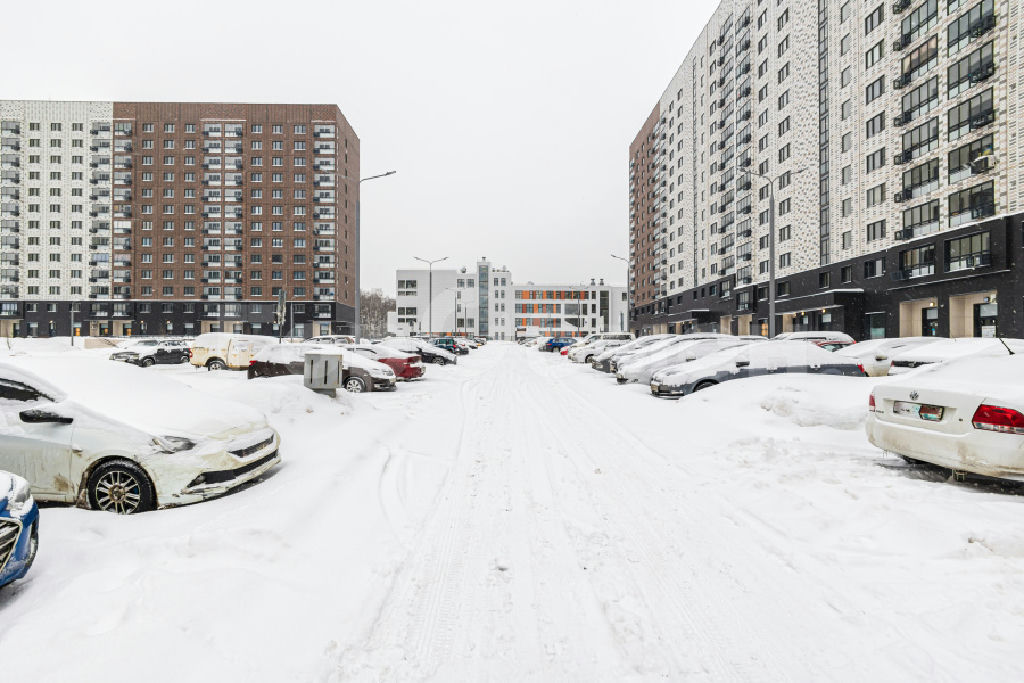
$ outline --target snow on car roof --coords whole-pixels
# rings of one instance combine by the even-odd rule
[[[955,339],[945,339],[904,351],[893,356],[894,361],[909,360],[928,363],[943,362],[975,354],[994,355],[1008,354],[1006,348],[1000,340],[995,338],[959,338]],[[1024,340],[1012,338],[1005,338],[1006,343],[1015,352],[1024,353]]]
[[[277,338],[268,336],[256,335],[242,335],[216,332],[202,334],[196,337],[193,343],[194,346],[209,348],[228,344],[231,340],[238,341],[244,341],[251,342],[262,345],[267,344],[275,344],[279,342]]]
[[[769,343],[752,343],[716,352],[690,362],[662,370],[663,375],[678,375],[705,372],[733,364],[738,361],[748,361],[750,366],[758,368],[777,366],[791,366],[806,365],[812,363],[838,365],[857,365],[853,359],[838,357],[832,352],[801,340],[774,340]]]
[[[829,331],[799,331],[780,334],[775,336],[773,340],[798,340],[819,339],[849,341],[854,341],[852,337],[844,333]]]
[[[888,352],[892,355],[910,348],[932,343],[944,339],[937,337],[897,337],[895,338],[882,338],[866,340],[853,345],[844,347],[834,352],[838,355],[854,358],[862,358]]]
[[[19,357],[0,363],[0,377],[20,381],[45,393],[58,401],[70,400],[93,412],[151,433],[190,436],[185,431],[195,427],[206,433],[221,431],[231,425],[241,427],[264,420],[259,413],[241,404],[217,398],[159,373],[147,372],[129,364],[111,363],[105,359],[61,356]]]
[[[253,355],[253,360],[264,362],[286,363],[303,362],[306,353],[312,351],[328,355],[342,355],[342,350],[334,346],[302,343],[304,344],[279,344],[265,346]]]

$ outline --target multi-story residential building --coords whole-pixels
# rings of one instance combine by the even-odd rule
[[[397,285],[396,312],[389,319],[389,330],[394,333],[431,334],[449,334],[488,337],[494,339],[511,339],[525,335],[585,336],[594,332],[626,330],[628,306],[626,288],[605,285],[604,280],[592,280],[590,284],[514,284],[511,272],[506,267],[496,268],[483,257],[473,269],[401,269],[396,272]]]
[[[280,296],[286,299],[285,330],[296,335],[354,331],[356,316],[359,140],[337,106],[202,103],[0,101],[0,246],[0,335],[65,335],[194,334],[217,330],[276,335],[275,311]]]
[[[531,282],[516,284],[514,291],[515,329],[517,336],[566,336],[581,337],[600,332],[627,332],[628,297],[626,288],[607,285],[602,279],[585,284],[536,284]]]
[[[451,334],[467,336],[482,336],[498,339],[512,339],[511,319],[512,276],[506,267],[497,268],[483,257],[473,269],[401,269],[396,272],[397,286],[395,325],[391,326],[391,332],[408,331],[415,334]]]
[[[1022,230],[1024,175],[1020,75],[1022,16],[1016,4],[986,0],[819,0],[811,4],[785,0],[726,0],[719,5],[630,146],[630,285],[634,298],[629,327],[638,332],[708,330],[742,333],[767,333],[771,205],[775,211],[777,330],[836,329],[861,338],[925,333],[956,336],[1001,333],[1024,337]]]

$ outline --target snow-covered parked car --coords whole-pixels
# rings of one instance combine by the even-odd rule
[[[631,383],[649,384],[654,373],[665,368],[697,360],[713,353],[735,347],[768,340],[761,338],[725,336],[711,339],[691,339],[659,349],[653,353],[634,356],[619,366],[615,376],[620,384]]]
[[[58,357],[19,357],[0,363],[0,468],[26,478],[36,500],[71,503],[124,514],[199,501],[222,494],[259,477],[279,463],[279,436],[262,414],[240,403],[214,398],[166,376],[143,374],[132,368],[91,359]]]
[[[288,375],[303,375],[305,354],[309,352],[340,355],[342,368],[342,387],[351,393],[361,393],[371,391],[389,391],[395,389],[396,381],[394,371],[386,365],[367,359],[352,351],[347,351],[335,345],[304,344],[287,344],[267,346],[256,353],[250,363],[247,374],[248,379],[256,379],[264,377],[276,377]]]
[[[977,355],[927,367],[899,379],[876,385],[870,397],[866,430],[869,441],[879,448],[907,459],[927,462],[950,469],[957,473],[968,472],[1007,479],[1024,480],[1024,354],[1011,355],[1004,349],[1002,356]]]
[[[817,343],[830,342],[842,342],[848,344],[853,344],[857,342],[849,335],[841,332],[825,331],[799,331],[795,332],[784,333],[776,335],[772,340],[788,340],[793,341],[797,340],[806,341]]]
[[[677,335],[665,334],[660,334],[656,335],[650,335],[641,337],[617,347],[607,349],[593,358],[591,364],[594,369],[604,372],[614,372],[613,367],[613,358],[622,357],[634,353],[666,339],[675,337]]]
[[[631,349],[624,347],[613,354],[609,361],[608,372],[617,373],[621,366],[655,354],[667,349],[693,340],[719,338],[724,338],[728,336],[716,333],[694,333],[682,335],[654,335],[658,337],[654,342]]]
[[[279,340],[273,337],[256,335],[240,335],[224,333],[207,333],[198,336],[191,344],[191,362],[193,366],[206,368],[210,370],[221,370],[225,369],[246,370],[255,353],[268,345],[279,344]]]
[[[384,344],[354,344],[343,346],[344,349],[368,359],[384,364],[391,368],[398,380],[410,380],[422,378],[424,372],[424,367],[421,355],[400,351]]]
[[[590,364],[597,356],[609,350],[621,347],[630,342],[630,339],[613,338],[600,338],[592,341],[588,341],[568,347],[567,358],[573,362]]]
[[[109,356],[109,360],[124,362],[144,367],[149,367],[156,364],[178,364],[190,362],[191,353],[188,342],[179,340],[144,339],[125,345]]]
[[[933,343],[911,348],[896,354],[893,358],[889,374],[894,375],[902,374],[926,365],[946,362],[971,356],[998,356],[1007,355],[1007,346],[1016,353],[1024,353],[1024,340],[1012,338],[956,338],[954,339],[941,339]]]
[[[457,363],[457,356],[446,350],[416,337],[390,337],[383,339],[380,343],[402,352],[421,355],[423,362],[444,365]]]
[[[25,576],[33,563],[37,552],[39,541],[39,510],[31,494],[29,483],[24,478],[4,471],[0,471],[0,588]]]
[[[849,345],[834,352],[838,355],[850,358],[863,365],[867,374],[873,377],[885,376],[889,373],[893,357],[898,354],[938,341],[943,338],[933,337],[898,337],[896,338],[886,338],[872,339]]]
[[[754,343],[717,352],[692,362],[674,366],[654,373],[650,382],[651,392],[656,396],[684,396],[726,381],[780,373],[803,373],[827,375],[866,376],[863,368],[853,360],[844,358],[804,341],[793,341],[784,340],[765,343]]]

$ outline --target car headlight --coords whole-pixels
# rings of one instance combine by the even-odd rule
[[[11,515],[17,517],[22,517],[31,508],[34,503],[30,486],[27,481],[22,480],[8,497],[7,508]]]
[[[174,453],[191,449],[195,447],[196,443],[190,439],[184,437],[170,436],[155,436],[152,441],[162,452],[169,453]]]
[[[386,378],[394,376],[394,372],[389,369],[384,369],[372,368],[370,371],[371,376],[381,378]]]

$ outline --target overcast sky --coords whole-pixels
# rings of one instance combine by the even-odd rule
[[[608,255],[627,253],[627,147],[717,3],[680,0],[480,2],[476,1],[329,2],[134,2],[9,3],[4,11],[6,54],[20,56],[4,70],[1,97],[18,99],[235,101],[338,104],[360,137],[362,176],[395,169],[398,175],[362,184],[362,285],[395,293],[395,268],[416,266],[415,255],[470,266],[481,256],[510,268],[516,281],[576,282],[602,276],[616,285],[625,283],[625,266]]]

